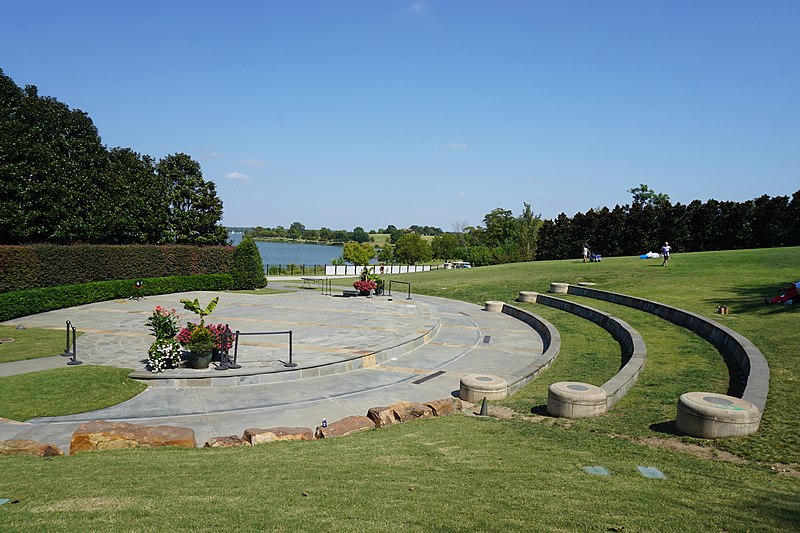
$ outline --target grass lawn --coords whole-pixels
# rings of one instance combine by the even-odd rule
[[[267,287],[263,287],[265,288],[250,290],[235,290],[230,292],[243,294],[266,295],[294,292],[294,291],[285,290],[279,289],[274,289]]]
[[[12,531],[67,530],[217,530],[235,527],[246,530],[309,531],[800,531],[800,387],[798,306],[765,306],[762,299],[800,277],[800,248],[674,254],[669,267],[636,258],[604,258],[603,262],[553,261],[421,273],[386,277],[411,282],[414,294],[430,294],[479,303],[489,300],[513,301],[520,290],[546,291],[551,281],[594,281],[599,288],[649,298],[712,317],[751,339],[767,358],[771,373],[770,392],[760,431],[753,436],[709,442],[673,435],[677,397],[688,390],[726,391],[728,374],[719,352],[694,334],[650,315],[593,299],[575,299],[624,319],[644,336],[649,358],[637,385],[603,418],[570,421],[541,416],[549,383],[569,378],[601,384],[619,367],[619,347],[604,330],[564,312],[538,305],[527,306],[553,323],[562,335],[562,352],[551,368],[514,396],[498,402],[514,414],[508,421],[457,416],[416,422],[333,440],[278,444],[239,449],[131,450],[42,459],[0,456],[0,496],[20,501],[0,506],[0,529]],[[21,405],[42,393],[73,388],[61,379],[10,393]],[[645,479],[635,467],[654,466],[667,475],[665,480]],[[613,472],[610,477],[588,475],[581,467],[600,465]],[[728,317],[713,314],[720,303],[731,308]],[[349,287],[353,280],[335,281]],[[0,395],[8,386],[0,380]],[[91,383],[114,379],[97,377]]]
[[[36,328],[17,329],[12,326],[0,326],[0,339],[13,339],[13,341],[5,341],[0,344],[0,363],[53,356],[64,352],[66,343],[66,335],[65,330],[59,330]],[[80,332],[76,332],[79,337]]]
[[[92,453],[49,459],[1,457],[0,495],[20,501],[0,508],[0,520],[5,531],[130,531],[219,530],[416,532],[421,531],[693,531],[791,531],[800,525],[799,481],[763,468],[697,458],[687,454],[657,449],[589,432],[520,421],[485,420],[458,415],[386,428],[339,439],[264,445],[253,448],[177,450],[132,450]],[[641,477],[636,466],[656,467],[667,476],[664,480]],[[589,475],[581,467],[602,465],[613,474],[608,477]]]
[[[800,277],[800,247],[785,248],[681,254],[673,255],[669,267],[663,268],[659,260],[643,260],[635,257],[605,258],[601,263],[583,263],[579,260],[533,262],[468,269],[444,270],[390,277],[411,282],[413,292],[459,299],[480,304],[488,300],[513,301],[521,290],[547,292],[550,282],[596,282],[598,288],[656,300],[710,317],[748,337],[766,355],[771,374],[769,397],[759,432],[754,436],[704,443],[755,461],[800,464],[800,411],[794,407],[800,403],[800,359],[798,320],[799,306],[765,306],[763,299]],[[591,431],[617,432],[640,437],[669,437],[674,425],[677,399],[681,393],[696,390],[726,392],[728,371],[715,348],[687,330],[642,312],[597,300],[569,296],[585,304],[609,312],[625,320],[641,333],[648,348],[648,360],[639,382],[606,417],[575,422]],[[584,380],[600,385],[611,375],[586,376],[586,358],[580,354],[594,353],[597,357],[619,355],[619,347],[602,341],[602,336],[583,337],[572,333],[577,329],[594,327],[564,312],[533,304],[529,308],[551,321],[562,333],[563,350],[554,365],[538,379],[503,403],[524,414],[545,404],[548,384],[565,378]],[[732,312],[727,317],[715,314],[716,306],[726,304]]]
[[[126,377],[132,370],[111,367],[80,365],[0,378],[0,417],[20,421],[43,416],[60,416],[90,411],[115,405],[131,398],[145,389],[146,385]]]

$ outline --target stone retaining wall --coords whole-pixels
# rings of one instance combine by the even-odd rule
[[[723,325],[699,315],[660,303],[640,298],[580,286],[570,285],[568,290],[570,294],[598,299],[630,307],[650,313],[690,330],[712,343],[722,353],[731,372],[731,381],[729,385],[729,394],[753,403],[762,413],[765,408],[769,385],[769,369],[766,359],[750,340]]]
[[[644,366],[647,355],[646,347],[640,334],[627,323],[607,313],[573,302],[541,294],[536,297],[537,303],[562,310],[588,320],[607,330],[620,345],[621,349],[621,368],[613,377],[600,387],[607,393],[606,405],[608,410],[619,401],[636,382]]]
[[[502,312],[524,322],[533,328],[542,339],[543,347],[543,352],[541,356],[537,357],[533,363],[513,373],[509,378],[508,383],[507,394],[510,395],[517,391],[534,379],[544,370],[548,368],[560,353],[561,339],[558,330],[549,322],[535,314],[508,304],[503,304]]]

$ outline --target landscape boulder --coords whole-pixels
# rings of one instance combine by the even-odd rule
[[[169,446],[193,448],[197,446],[194,431],[189,428],[170,426],[143,426],[122,422],[113,422],[101,420],[86,423],[80,426],[73,434],[70,445],[70,454],[91,451],[111,450],[142,447],[147,448]]]
[[[259,428],[249,428],[245,430],[242,439],[252,445],[255,445],[272,442],[294,440],[314,440],[314,434],[310,428],[300,427],[274,427],[265,429]]]
[[[21,439],[14,439],[12,440],[0,440],[0,455],[18,455],[48,457],[63,455],[63,451],[56,445],[29,440]]]
[[[422,418],[430,418],[434,416],[432,408],[418,402],[401,401],[391,405],[390,407],[394,412],[397,419],[401,422],[406,422]]]
[[[438,417],[450,415],[459,412],[463,411],[463,402],[458,398],[454,398],[450,398],[440,399],[425,403],[425,405],[431,409],[434,415]]]
[[[233,436],[213,437],[204,444],[204,447],[217,448],[226,448],[244,446],[250,446],[250,442],[244,440],[238,436],[232,435]]]
[[[326,427],[316,426],[316,439],[340,437],[367,430],[375,429],[375,423],[369,418],[365,416],[350,416],[330,424]]]
[[[373,407],[368,410],[367,417],[373,421],[375,427],[380,428],[400,423],[400,421],[397,417],[393,408],[389,406],[385,406],[381,407]]]

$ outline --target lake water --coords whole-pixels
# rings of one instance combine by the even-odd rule
[[[273,242],[256,241],[264,265],[286,265],[290,264],[301,265],[324,265],[331,264],[331,259],[342,257],[343,246]],[[232,244],[236,245],[242,241],[242,234],[230,233],[229,238]]]

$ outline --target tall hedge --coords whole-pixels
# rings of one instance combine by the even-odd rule
[[[201,290],[211,291],[228,290],[233,289],[233,278],[228,274],[208,274],[191,276],[175,276],[160,278],[151,278],[95,282],[15,291],[0,294],[0,322],[33,314],[108,300],[128,298],[136,294],[144,296]],[[134,289],[135,281],[143,281],[141,289]]]
[[[0,246],[0,293],[27,289],[112,280],[228,273],[233,259],[234,247],[216,246],[201,247],[185,245],[42,245],[19,246],[13,245]]]
[[[265,275],[261,256],[255,241],[249,237],[245,237],[236,248],[233,255],[233,260],[230,272],[233,278],[235,288],[242,290],[249,290],[261,288],[267,285],[267,281]]]

